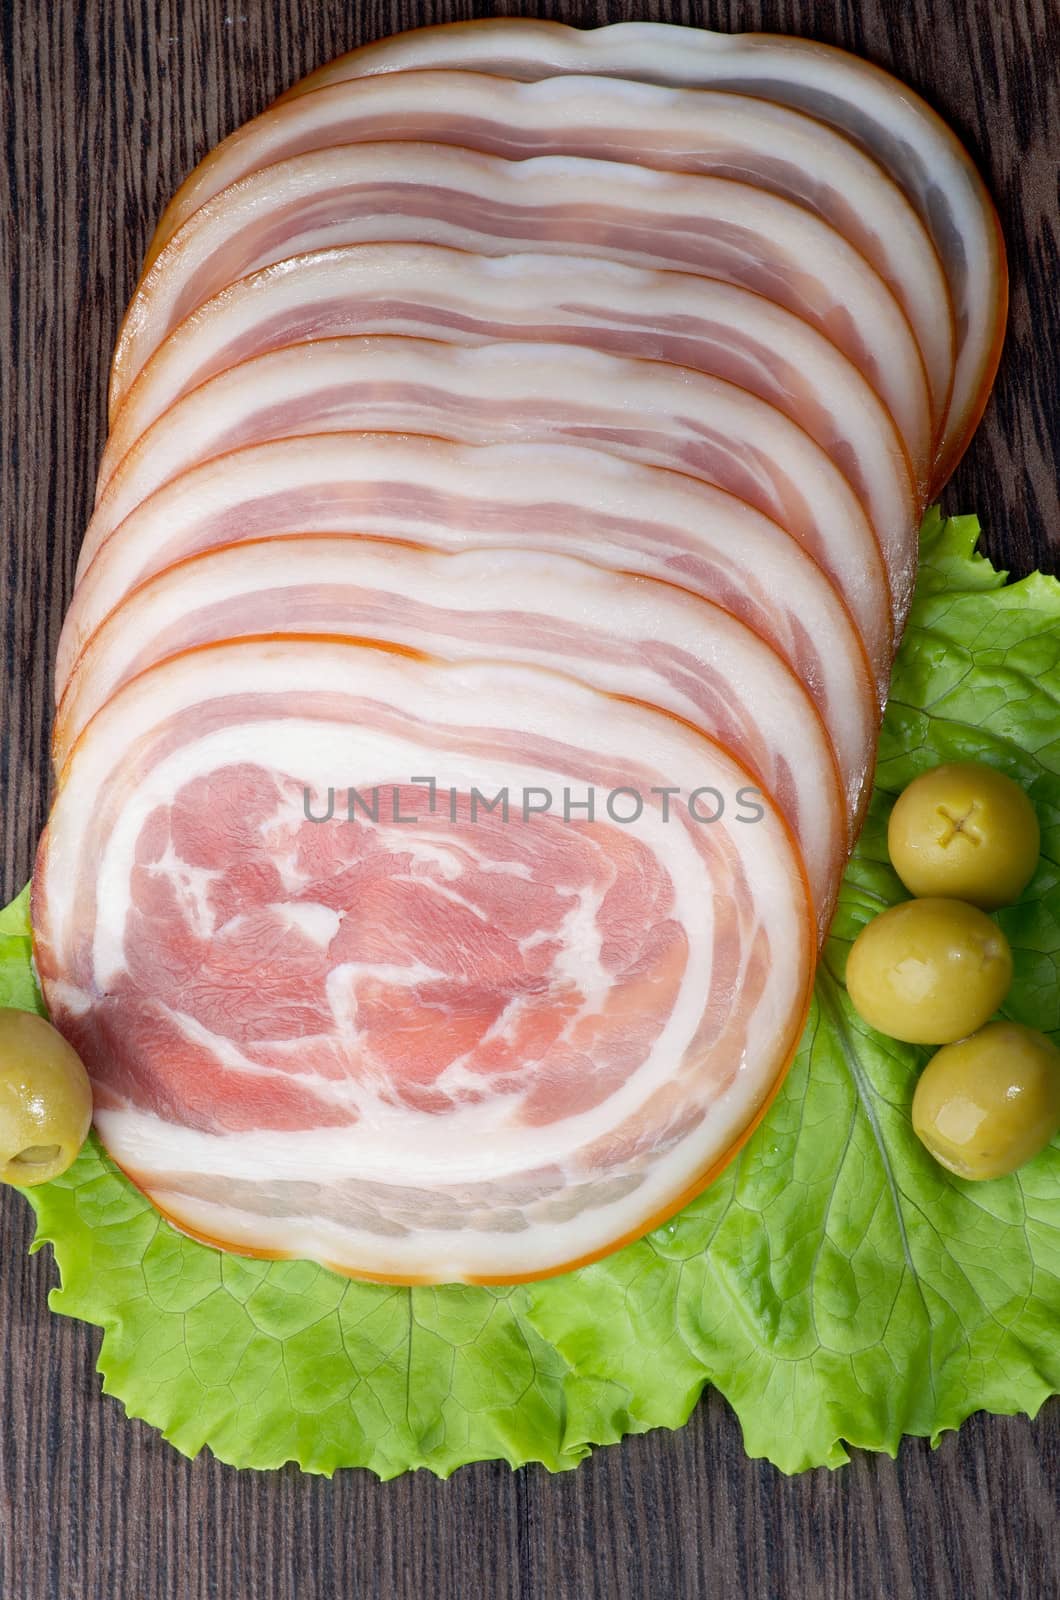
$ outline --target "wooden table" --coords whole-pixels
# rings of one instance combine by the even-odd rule
[[[1060,1407],[1030,1421],[976,1417],[933,1454],[922,1441],[907,1441],[897,1462],[860,1455],[847,1469],[788,1478],[743,1456],[739,1428],[719,1395],[709,1394],[685,1430],[630,1439],[563,1477],[487,1463],[463,1469],[446,1485],[420,1473],[383,1486],[360,1471],[316,1481],[290,1469],[270,1475],[234,1472],[206,1456],[189,1463],[99,1391],[96,1330],[49,1315],[50,1253],[26,1257],[32,1224],[23,1200],[6,1193],[0,1259],[0,1592],[6,1600],[300,1600],[361,1595],[390,1600],[563,1600],[712,1597],[734,1600],[905,1600],[1048,1600],[1060,1593],[1055,1521]],[[944,496],[947,508],[980,513],[990,554],[1017,573],[1056,564],[1060,526],[1060,313],[1057,199],[1060,117],[1056,0],[751,0],[704,5],[624,0],[518,6],[283,0],[4,0],[0,25],[4,183],[0,198],[0,432],[2,447],[0,814],[5,896],[25,882],[45,812],[50,667],[103,438],[105,378],[112,342],[154,218],[185,172],[218,140],[306,70],[360,41],[428,21],[521,9],[587,25],[633,17],[804,33],[846,45],[888,66],[925,93],[968,139],[1000,203],[1013,265],[1013,321],[995,397],[974,446]]]

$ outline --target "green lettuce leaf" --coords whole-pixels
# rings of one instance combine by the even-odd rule
[[[936,1440],[975,1409],[1032,1414],[1060,1385],[1060,1148],[1055,1146],[1013,1177],[977,1186],[953,1178],[928,1159],[908,1126],[912,1084],[927,1054],[870,1032],[850,1009],[841,983],[846,950],[863,922],[904,894],[885,856],[886,819],[895,795],[919,770],[953,758],[982,758],[1017,777],[1034,799],[1043,828],[1043,863],[1020,905],[999,914],[1017,958],[1008,1014],[1056,1034],[1060,1027],[1060,584],[1039,574],[1010,587],[975,551],[978,522],[930,514],[923,527],[921,577],[881,740],[876,790],[862,839],[848,871],[803,1044],[780,1097],[743,1154],[699,1200],[646,1239],[591,1267],[525,1288],[401,1288],[349,1282],[306,1262],[258,1262],[223,1254],[175,1233],[115,1168],[93,1138],[64,1178],[27,1193],[39,1220],[33,1249],[52,1243],[63,1285],[49,1296],[53,1309],[101,1325],[103,1387],[189,1455],[207,1445],[225,1462],[271,1468],[291,1459],[314,1473],[361,1465],[386,1478],[421,1465],[444,1477],[469,1460],[541,1461],[553,1471],[577,1465],[593,1445],[685,1420],[707,1381],[725,1393],[741,1420],[747,1450],[789,1471],[845,1461],[850,1444],[894,1453],[904,1432]],[[0,1004],[36,1006],[25,895],[0,915]]]
[[[33,1011],[44,1014],[45,1009],[33,970],[29,903],[29,885],[6,907],[0,910],[0,1006]]]

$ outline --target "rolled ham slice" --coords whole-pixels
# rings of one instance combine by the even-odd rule
[[[301,155],[253,174],[201,207],[164,249],[134,295],[114,354],[110,413],[115,416],[132,382],[162,340],[201,304],[236,279],[288,256],[329,246],[379,241],[444,244],[492,256],[524,251],[603,257],[643,266],[691,271],[756,290],[796,313],[836,342],[877,389],[914,451],[934,431],[924,363],[906,317],[887,285],[840,233],[794,203],[733,180],[670,174],[628,164],[562,156],[513,161],[449,147],[409,143],[348,146]]]
[[[145,271],[184,221],[225,187],[264,167],[307,152],[359,142],[407,140],[451,144],[508,158],[574,155],[634,163],[653,168],[736,179],[800,203],[842,232],[888,283],[905,312],[925,360],[936,415],[942,416],[950,398],[955,351],[947,281],[928,231],[897,184],[870,156],[832,129],[789,107],[728,92],[673,89],[612,79],[580,76],[521,83],[476,73],[426,71],[347,80],[276,106],[236,131],[202,162],[167,207],[148,253]]]
[[[916,525],[908,518],[899,526],[875,531],[850,484],[810,436],[770,405],[727,382],[666,364],[624,360],[587,349],[500,344],[472,349],[408,338],[321,341],[274,352],[224,372],[180,401],[141,437],[108,486],[85,535],[78,571],[83,571],[114,527],[159,485],[199,462],[245,445],[288,436],[353,430],[430,434],[475,445],[510,440],[573,442],[703,479],[743,499],[787,529],[822,567],[846,602],[883,673],[889,668],[893,631],[902,627],[916,573]]]
[[[665,361],[714,374],[756,394],[804,428],[848,477],[879,530],[920,523],[928,462],[926,438],[915,476],[893,420],[852,362],[804,321],[758,295],[720,282],[675,272],[648,271],[601,260],[525,255],[490,259],[438,246],[362,245],[294,257],[240,280],[200,307],[167,338],[143,370],[116,416],[99,471],[100,495],[136,441],[174,402],[216,373],[280,346],[340,336],[393,333],[472,345],[515,338],[533,344],[568,342],[627,356]]]
[[[460,69],[530,80],[566,73],[613,76],[666,85],[715,86],[801,109],[856,141],[891,174],[916,209],[934,241],[946,275],[955,316],[957,357],[952,394],[941,439],[932,490],[944,483],[967,444],[986,403],[1000,356],[1007,310],[1007,273],[1003,240],[995,209],[976,167],[952,130],[916,93],[871,62],[813,40],[769,34],[725,34],[655,23],[625,23],[587,31],[533,19],[493,19],[421,29],[374,43],[338,59],[299,82],[281,102],[351,78],[412,69]]]
[[[670,711],[722,743],[737,756],[792,826],[806,867],[822,940],[830,919],[852,829],[829,735],[804,688],[769,646],[732,616],[684,590],[650,579],[605,571],[571,557],[504,550],[442,554],[376,540],[302,537],[223,547],[167,569],[138,589],[108,617],[76,665],[56,718],[52,752],[59,772],[88,720],[129,678],[166,658],[203,644],[263,633],[323,634],[389,642],[450,660],[481,656],[554,668],[594,687]]]
[[[808,896],[791,834],[770,807],[755,824],[740,823],[737,794],[753,780],[731,755],[678,720],[542,670],[488,661],[452,665],[348,643],[258,639],[193,651],[129,682],[93,720],[71,757],[39,853],[33,891],[36,960],[50,1013],[89,1065],[101,1137],[117,1162],[177,1226],[236,1251],[315,1258],[343,1271],[407,1281],[516,1281],[596,1257],[669,1215],[708,1180],[759,1119],[795,1049],[808,1004],[815,945]],[[574,811],[590,790],[636,824]],[[519,809],[507,818],[474,802],[508,793]],[[707,788],[730,800],[714,824],[695,820],[718,810]],[[339,785],[347,812],[323,818]],[[349,810],[350,788],[369,808]]]
[[[105,540],[81,579],[66,617],[57,653],[56,692],[60,698],[78,656],[111,610],[145,579],[185,558],[221,545],[298,533],[351,533],[418,542],[437,548],[501,547],[580,556],[601,566],[660,578],[701,594],[732,613],[772,645],[807,687],[832,738],[851,813],[859,817],[876,738],[878,703],[860,635],[832,585],[791,536],[738,498],[674,473],[624,462],[600,452],[569,445],[494,445],[470,447],[415,436],[323,433],[244,448],[194,468],[151,496]]]

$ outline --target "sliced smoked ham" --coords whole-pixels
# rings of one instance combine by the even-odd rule
[[[746,769],[685,723],[542,670],[487,661],[449,665],[350,643],[258,639],[194,651],[134,679],[96,717],[69,762],[39,854],[33,897],[37,964],[51,1015],[92,1066],[98,1128],[113,1158],[179,1227],[238,1250],[320,1259],[344,1271],[431,1282],[537,1276],[601,1254],[670,1214],[726,1160],[763,1112],[797,1044],[812,984],[814,935],[800,862],[784,822],[767,806],[754,824],[738,820]],[[354,790],[377,814],[320,822],[335,786]],[[574,810],[591,790],[624,817],[643,807],[636,824]],[[513,818],[472,806],[507,792],[519,809]],[[729,800],[714,823],[694,820],[718,810],[708,787]]]
[[[767,401],[806,430],[844,471],[879,529],[918,523],[925,499],[929,439],[914,472],[892,418],[858,370],[838,349],[805,322],[759,295],[713,280],[675,272],[644,270],[602,260],[527,255],[491,258],[436,246],[360,245],[291,258],[240,280],[200,307],[167,338],[139,375],[115,419],[99,471],[99,493],[140,437],[174,402],[215,374],[280,346],[339,336],[393,333],[470,344],[517,339],[535,343],[568,342],[627,356],[671,362],[727,379]]]
[[[576,555],[601,565],[664,579],[714,600],[770,642],[810,691],[832,738],[852,813],[859,816],[876,737],[877,702],[862,642],[852,619],[821,570],[780,527],[733,496],[675,473],[629,463],[574,445],[496,445],[471,447],[400,435],[322,434],[245,448],[191,470],[151,496],[114,531],[83,574],[66,617],[57,653],[56,688],[60,696],[77,658],[106,616],[133,588],[169,565],[217,545],[298,533],[353,533],[413,541],[444,549],[503,546]]]
[[[313,150],[362,142],[406,140],[451,144],[512,159],[549,155],[576,155],[738,180],[793,200],[830,222],[867,258],[893,290],[911,325],[925,361],[938,415],[949,402],[955,356],[953,320],[939,313],[950,303],[946,278],[926,228],[897,184],[874,160],[840,134],[793,109],[729,92],[672,89],[606,78],[567,77],[524,83],[473,73],[391,73],[335,84],[272,108],[219,145],[194,172],[165,211],[149,252],[145,271],[183,222],[224,188],[262,168]]]
[[[931,233],[946,275],[955,319],[957,357],[952,392],[932,489],[945,482],[968,442],[985,405],[999,360],[1007,309],[1007,268],[997,213],[976,167],[953,131],[917,94],[869,61],[813,40],[764,33],[726,34],[656,23],[626,23],[585,31],[547,21],[505,18],[424,28],[361,47],[310,75],[281,97],[280,104],[343,80],[412,69],[458,69],[532,81],[566,73],[602,75],[670,86],[712,86],[800,109],[854,139],[892,175]]]
[[[731,749],[790,823],[803,855],[823,939],[846,856],[850,827],[841,780],[827,732],[804,688],[771,648],[742,623],[687,591],[647,578],[609,572],[570,557],[504,550],[437,553],[378,540],[303,536],[223,547],[168,568],[133,592],[97,632],[75,667],[57,715],[52,750],[59,773],[89,718],[133,675],[186,649],[247,635],[284,633],[332,635],[379,640],[453,660],[482,656],[552,668],[611,693],[648,703],[684,719]]]
[[[50,1014],[87,1062],[103,1144],[176,1227],[227,1250],[309,1260],[393,1282],[520,1281],[592,1260],[665,1220],[728,1162],[762,1116],[796,1048],[845,862],[864,815],[889,672],[910,599],[920,515],[974,427],[996,364],[1005,304],[1004,260],[992,208],[962,149],[925,106],[871,66],[809,42],[628,24],[591,33],[518,19],[425,30],[355,52],[308,79],[203,161],[166,209],[114,354],[110,435],[56,663],[55,798],[31,893],[35,959]]]
[[[846,602],[882,671],[889,669],[893,625],[902,628],[917,566],[915,524],[907,517],[900,525],[876,531],[848,482],[812,438],[773,407],[727,382],[666,364],[624,360],[587,349],[501,344],[471,349],[407,338],[323,341],[281,350],[229,370],[187,396],[142,436],[107,488],[85,535],[78,571],[83,571],[114,527],[157,487],[202,460],[270,438],[352,430],[429,434],[473,444],[516,440],[577,443],[709,481],[755,507],[790,532],[824,570]]]
[[[380,241],[445,244],[492,256],[529,251],[603,258],[721,278],[766,295],[820,329],[853,359],[887,404],[905,438],[915,446],[934,431],[925,365],[908,322],[892,292],[860,253],[834,228],[792,202],[733,180],[671,174],[628,164],[561,156],[512,161],[451,147],[408,143],[346,146],[295,157],[251,175],[202,206],[162,251],[134,294],[115,352],[111,386],[112,417],[143,366],[165,337],[201,304],[236,279],[288,256],[329,246]]]

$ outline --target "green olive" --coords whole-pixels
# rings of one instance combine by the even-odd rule
[[[80,1057],[50,1023],[34,1013],[0,1007],[0,1181],[20,1186],[31,1186],[57,1177],[73,1163],[88,1133],[92,1115],[92,1090]]]
[[[913,1130],[935,1159],[949,1170],[966,1179],[988,1179],[1010,1173],[1042,1151],[1060,1127],[1060,1050],[1043,1034],[1016,1023],[997,1020],[961,1042],[946,1045],[933,1056],[921,1076],[912,1101]]]
[[[985,913],[959,900],[926,898],[897,904],[866,925],[853,943],[847,962],[846,981],[852,1004],[872,1027],[902,1041],[924,1044],[944,1044],[968,1036],[995,1012],[1009,989],[1012,976],[1012,955],[1004,934]]]
[[[893,866],[909,892],[918,896],[944,896],[965,900],[988,911],[1015,902],[1035,872],[1040,852],[1040,828],[1034,809],[1024,790],[1002,773],[978,762],[944,764],[917,777],[897,800],[888,823],[888,848]]]

